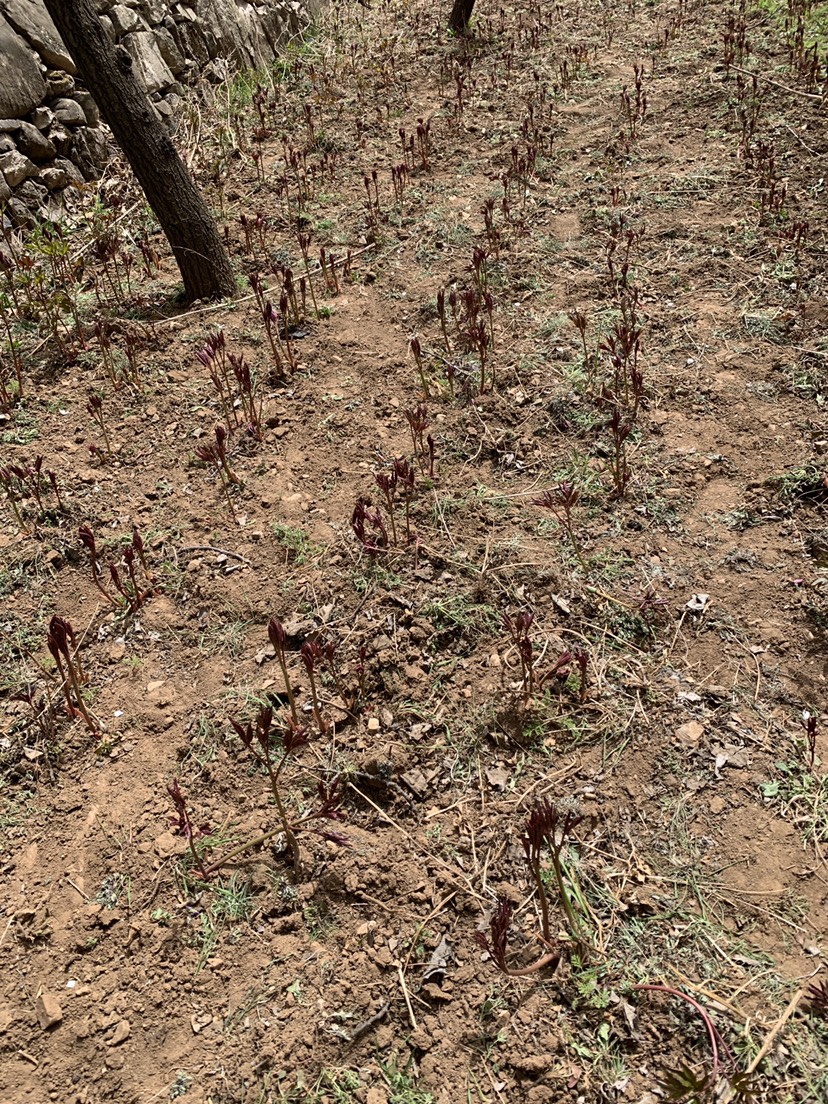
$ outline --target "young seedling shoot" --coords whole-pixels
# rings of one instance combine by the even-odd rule
[[[101,431],[105,445],[105,456],[108,461],[112,456],[112,450],[110,441],[103,412],[103,402],[101,396],[91,391],[88,397],[87,406],[87,410]]]
[[[507,959],[508,939],[514,908],[513,904],[504,896],[498,896],[495,907],[489,922],[489,936],[479,930],[476,934],[476,941],[481,948],[488,953],[499,970],[508,977],[526,977],[547,968],[555,969],[560,961],[560,952],[554,948],[541,955],[534,963],[524,967],[511,967]]]
[[[94,584],[107,601],[113,605],[117,605],[117,601],[107,590],[102,581],[102,573],[95,536],[89,525],[83,524],[78,528],[78,535],[82,545],[89,554],[93,580]]]
[[[326,735],[328,727],[322,715],[316,681],[316,669],[323,659],[323,651],[318,641],[305,641],[300,650],[300,656],[308,674],[311,690],[313,712],[319,734]]]
[[[536,803],[524,825],[524,831],[521,839],[527,863],[537,890],[541,914],[541,923],[544,940],[548,943],[552,941],[548,899],[542,875],[541,860],[545,843],[549,850],[560,901],[565,913],[571,939],[582,948],[588,947],[582,923],[573,903],[573,895],[565,880],[562,855],[575,828],[583,821],[584,817],[564,808],[560,808],[545,797]]]
[[[211,832],[210,824],[206,823],[194,829],[186,802],[185,796],[181,790],[178,781],[174,779],[172,783],[167,785],[167,791],[173,803],[176,815],[170,818],[170,824],[175,830],[175,834],[183,836],[187,841],[191,856],[196,869],[203,880],[207,881],[208,875],[204,861],[195,844],[196,838],[209,836]]]
[[[724,1099],[718,1091],[727,1089],[738,1098],[751,1099],[756,1096],[754,1074],[740,1071],[736,1059],[709,1014],[700,1002],[681,990],[663,984],[640,984],[633,987],[638,992],[657,992],[683,1000],[697,1012],[703,1021],[711,1048],[712,1064],[710,1070],[695,1071],[686,1063],[677,1069],[666,1069],[660,1083],[669,1100],[695,1100],[710,1099],[715,1092],[716,1099]]]
[[[68,710],[71,716],[82,716],[90,732],[96,736],[101,728],[93,719],[84,703],[80,686],[86,681],[78,651],[77,642],[73,628],[70,621],[54,614],[50,621],[47,634],[47,647],[55,662],[61,682]]]
[[[580,500],[580,492],[573,484],[567,481],[563,481],[553,488],[545,490],[542,495],[532,500],[533,504],[551,512],[557,520],[559,527],[565,530],[574,553],[582,568],[586,569],[582,549],[575,530],[573,513]]]
[[[534,612],[527,608],[519,612],[513,617],[506,612],[503,619],[504,627],[510,635],[519,655],[521,667],[522,689],[524,697],[524,705],[528,705],[534,690],[534,649],[529,634],[534,618]]]
[[[351,519],[351,528],[364,550],[372,560],[376,559],[379,553],[388,550],[388,534],[380,510],[372,507],[371,500],[360,496],[357,500]],[[406,519],[408,527],[408,513],[406,509]]]
[[[805,733],[806,743],[806,761],[809,772],[813,772],[816,760],[816,746],[818,719],[816,715],[808,710],[802,710],[801,721]]]
[[[429,397],[429,390],[424,371],[423,354],[422,346],[419,337],[415,335],[409,340],[409,349],[415,361],[425,399]]]
[[[200,876],[206,881],[230,863],[234,863],[245,853],[282,834],[298,880],[303,872],[298,836],[307,828],[343,846],[349,846],[348,838],[330,826],[321,827],[313,823],[319,821],[340,821],[345,819],[341,809],[345,788],[338,774],[328,783],[320,781],[317,787],[318,806],[292,821],[288,813],[284,798],[282,772],[290,756],[308,743],[309,733],[305,728],[293,724],[290,717],[279,735],[273,731],[273,709],[267,706],[260,709],[254,721],[243,723],[231,717],[231,723],[242,744],[268,776],[279,823],[278,827],[241,844],[226,854],[206,863],[197,852],[194,842],[196,834],[192,829],[192,820],[182,799],[169,787],[182,828],[182,834],[186,834]],[[206,825],[198,834],[210,834]]]
[[[299,728],[299,719],[292,684],[288,673],[286,652],[287,644],[287,637],[284,627],[279,619],[274,616],[268,621],[268,637],[273,648],[282,673],[290,709],[293,726]]]

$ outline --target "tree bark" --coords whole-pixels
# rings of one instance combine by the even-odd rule
[[[454,33],[463,34],[467,29],[470,21],[475,0],[454,0],[453,6],[449,21],[449,27]]]
[[[93,97],[127,159],[168,240],[180,270],[187,300],[232,296],[237,287],[229,258],[208,208],[161,121],[157,117],[137,75],[130,55],[125,48],[111,45],[91,0],[45,0],[45,5],[77,67],[79,75]]]

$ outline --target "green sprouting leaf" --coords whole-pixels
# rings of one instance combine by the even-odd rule
[[[698,1074],[686,1064],[677,1069],[666,1069],[659,1083],[670,1101],[696,1101],[699,1097],[692,1095],[704,1093],[709,1086],[709,1075],[703,1070]]]
[[[759,1097],[759,1088],[754,1074],[745,1072],[740,1072],[732,1075],[729,1082],[731,1089],[737,1098],[747,1100]]]
[[[762,784],[762,791],[765,798],[773,798],[779,795],[780,785],[779,781],[772,781]]]

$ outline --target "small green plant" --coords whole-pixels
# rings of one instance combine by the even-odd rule
[[[282,522],[272,522],[271,529],[277,542],[285,549],[286,559],[298,566],[304,565],[310,558],[318,553],[317,547],[311,540],[303,529],[292,527]]]
[[[758,1091],[753,1073],[739,1071],[736,1059],[706,1009],[693,997],[682,991],[666,985],[656,984],[641,984],[634,987],[637,992],[657,992],[683,1000],[697,1012],[704,1023],[711,1049],[711,1065],[709,1069],[695,1070],[686,1062],[674,1069],[665,1069],[661,1079],[661,1087],[668,1100],[697,1104],[718,1097],[719,1090],[729,1090],[731,1099],[747,1100],[756,1098]]]

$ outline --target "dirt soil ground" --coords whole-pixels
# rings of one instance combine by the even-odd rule
[[[2,243],[4,412],[2,418],[0,797],[0,1098],[9,1104],[335,1102],[453,1104],[755,1099],[780,1104],[828,1099],[828,987],[820,1001],[828,911],[826,736],[828,501],[825,46],[813,10],[664,2],[624,5],[479,2],[467,40],[446,33],[447,2],[337,3],[276,70],[191,93],[177,138],[223,229],[240,278],[237,301],[181,307],[176,266],[122,165],[60,215],[62,238],[44,227]],[[547,816],[583,818],[540,845],[540,876],[550,911],[549,937],[522,839],[540,801]],[[291,852],[263,760],[285,761],[276,787],[297,844]],[[505,975],[493,928],[513,905],[502,963],[512,972],[551,957],[536,973]],[[250,400],[227,359],[231,353],[251,366]],[[249,276],[274,304],[268,331]],[[245,728],[274,709],[270,739]],[[226,349],[197,356],[221,329]]]

